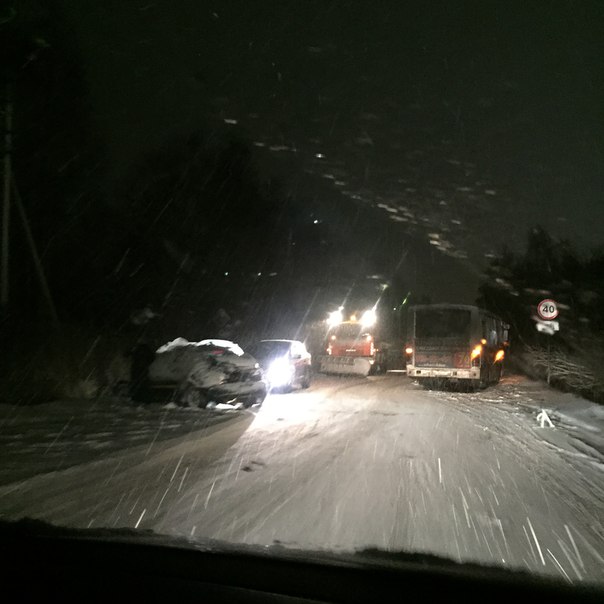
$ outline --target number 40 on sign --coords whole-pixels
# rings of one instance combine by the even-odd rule
[[[541,320],[550,321],[555,319],[558,315],[558,309],[557,305],[555,301],[550,299],[545,299],[540,302],[537,307],[537,311],[538,315]]]

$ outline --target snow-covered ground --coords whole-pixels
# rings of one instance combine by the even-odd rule
[[[34,406],[0,405],[0,485],[45,473],[59,470],[109,456],[119,455],[121,450],[142,447],[150,452],[163,441],[207,429],[216,424],[231,418],[230,414],[180,407],[173,404],[143,406],[110,399],[106,400],[69,400]]]
[[[561,576],[570,581],[604,579],[604,468],[601,445],[603,419],[600,409],[582,400],[554,392],[542,384],[514,376],[506,377],[499,386],[477,393],[424,391],[402,374],[365,378],[318,377],[310,390],[270,396],[249,425],[235,419],[207,436],[195,430],[159,443],[152,430],[133,448],[49,474],[42,474],[0,487],[0,516],[7,519],[29,516],[77,527],[133,527],[192,538],[211,538],[243,543],[274,544],[303,549],[353,550],[368,547],[433,553],[457,560],[477,561]],[[199,412],[163,409],[164,424]],[[536,416],[545,408],[555,427],[541,428]],[[46,441],[62,442],[64,421]],[[11,471],[2,469],[6,483]]]
[[[469,403],[480,403],[492,409],[501,408],[506,413],[510,406],[516,411],[530,414],[534,417],[536,426],[541,424],[539,414],[544,410],[555,427],[552,430],[546,420],[543,430],[539,432],[540,436],[563,454],[582,456],[589,461],[604,463],[604,406],[589,401],[570,393],[563,393],[548,387],[544,383],[515,375],[505,378],[498,387],[474,393],[432,392],[433,396],[442,396],[458,404]]]

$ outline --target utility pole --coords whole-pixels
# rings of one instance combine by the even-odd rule
[[[55,327],[59,325],[58,317],[32,234],[24,207],[20,198],[12,170],[12,140],[13,118],[13,103],[11,85],[7,84],[5,90],[4,119],[3,189],[3,197],[1,239],[0,290],[0,305],[3,316],[7,316],[9,303],[9,277],[10,267],[9,260],[10,242],[11,194],[14,193],[15,203],[21,219],[43,295],[47,303],[52,322]]]
[[[57,313],[37,249],[22,200],[19,193],[14,176],[12,182],[15,204],[21,219],[36,271],[42,292],[47,304],[52,323],[56,329],[59,325],[59,321]]]
[[[12,146],[12,115],[13,111],[11,86],[7,84],[5,90],[6,96],[5,100],[4,115],[5,119],[3,175],[3,197],[2,220],[1,243],[0,288],[0,305],[3,313],[6,314],[8,310],[9,294],[9,253],[11,188],[12,168],[11,162]]]

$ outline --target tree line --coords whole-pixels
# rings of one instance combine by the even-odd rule
[[[520,368],[543,378],[547,362],[544,352],[548,347],[554,360],[552,378],[553,383],[601,400],[604,387],[604,249],[595,249],[582,254],[568,241],[554,238],[540,226],[529,230],[525,249],[519,253],[504,249],[486,268],[478,303],[506,320],[512,327],[512,351]],[[553,336],[538,333],[535,325],[536,307],[540,300],[552,297],[558,304],[560,313],[558,319],[560,330]]]

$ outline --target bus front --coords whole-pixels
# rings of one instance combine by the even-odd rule
[[[405,352],[406,358],[407,375],[420,381],[437,379],[458,380],[468,380],[472,383],[478,383],[481,377],[481,351],[474,346],[477,317],[474,307],[458,305],[426,305],[410,307],[409,330]]]

